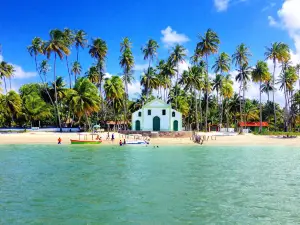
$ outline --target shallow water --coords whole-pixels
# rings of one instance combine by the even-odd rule
[[[208,147],[202,146],[190,147],[161,147],[157,149],[136,146],[128,147],[94,146],[86,146],[8,145],[0,147],[0,224],[154,224],[292,224],[300,224],[300,218],[298,213],[300,209],[300,149],[277,147]]]

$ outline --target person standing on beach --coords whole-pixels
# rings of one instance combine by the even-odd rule
[[[111,141],[112,140],[113,143],[115,138],[114,137],[114,132],[112,135]]]
[[[58,144],[61,144],[62,140],[60,136],[58,139]]]

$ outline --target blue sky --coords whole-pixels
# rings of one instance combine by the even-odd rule
[[[296,49],[297,42],[300,26],[292,29],[296,29],[296,37],[291,34],[291,26],[287,20],[288,15],[293,8],[299,6],[299,0],[190,0],[186,1],[170,0],[164,0],[140,1],[136,0],[118,1],[103,1],[91,0],[86,2],[74,0],[75,1],[54,0],[50,3],[46,1],[29,1],[13,0],[2,3],[2,8],[0,16],[0,42],[2,46],[2,59],[17,66],[17,73],[12,82],[13,89],[17,89],[21,84],[39,80],[35,73],[34,61],[28,53],[26,48],[36,35],[47,41],[50,30],[56,28],[62,29],[66,27],[73,29],[82,29],[86,31],[89,39],[99,37],[107,41],[108,49],[107,66],[106,71],[110,74],[117,74],[122,72],[118,62],[119,54],[119,43],[123,37],[127,36],[133,41],[133,51],[136,63],[136,79],[140,76],[145,64],[140,48],[150,37],[157,40],[160,46],[158,57],[163,59],[168,56],[170,47],[175,43],[183,44],[188,50],[189,54],[193,53],[199,35],[204,33],[209,28],[216,30],[221,40],[220,51],[225,51],[231,55],[237,45],[244,41],[249,47],[253,55],[251,61],[253,65],[258,59],[263,59],[264,47],[275,41],[282,41],[289,44],[297,60],[300,49]],[[80,52],[80,62],[85,72],[93,62],[86,49]],[[58,75],[68,78],[65,62],[58,62]],[[131,87],[132,94],[140,89],[137,80]],[[73,48],[69,61],[75,61],[75,48]],[[285,3],[289,7],[284,11]],[[296,16],[296,20],[300,23],[300,18]]]

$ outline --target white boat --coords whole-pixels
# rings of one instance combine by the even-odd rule
[[[149,142],[141,140],[137,141],[129,141],[125,143],[127,144],[136,145],[149,144]]]

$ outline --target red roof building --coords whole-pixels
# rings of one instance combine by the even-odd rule
[[[260,127],[260,122],[239,122],[239,126],[242,127]],[[268,122],[262,122],[262,127],[267,127],[269,126]]]

